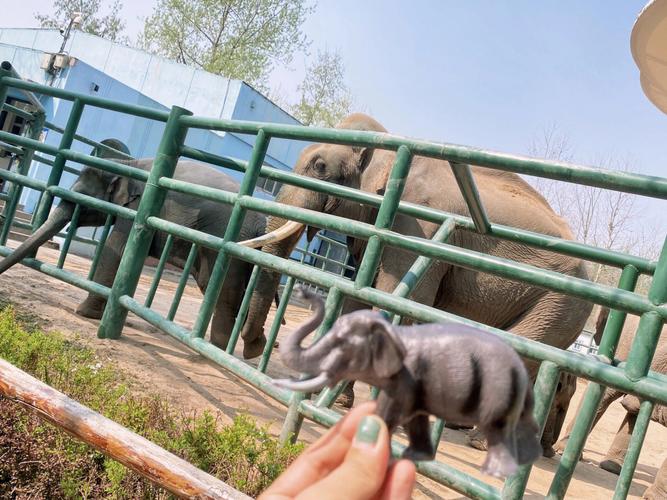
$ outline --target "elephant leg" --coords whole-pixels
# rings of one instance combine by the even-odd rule
[[[604,459],[600,463],[600,468],[617,475],[620,474],[624,459],[627,452],[631,437],[635,426],[637,415],[629,412],[625,416]]]
[[[604,414],[611,403],[623,396],[623,393],[614,389],[607,388],[604,393],[595,415],[591,428],[591,432],[597,423]],[[574,426],[575,421],[571,420],[567,427],[565,436],[558,441],[554,446],[554,450],[558,453],[562,454],[567,444],[567,442]],[[583,397],[579,403],[576,413],[577,415],[580,413],[583,402]]]
[[[408,459],[415,461],[433,460],[435,456],[435,450],[431,441],[428,415],[420,414],[415,416],[406,424],[406,428],[409,439],[409,446],[403,452],[402,457]]]
[[[212,344],[221,349],[226,349],[230,339],[233,328],[250,272],[247,264],[232,259],[232,261],[216,303],[211,322],[211,334],[210,339]],[[195,277],[201,292],[205,293],[217,256],[215,252],[203,248],[198,266],[195,271]]]
[[[221,349],[225,350],[229,342],[234,324],[234,320],[235,316],[234,311],[239,309],[230,304],[223,298],[221,296],[218,300],[211,322],[211,335],[210,339],[212,344]]]
[[[226,349],[228,343],[239,311],[247,281],[246,276],[249,275],[250,269],[246,264],[233,260],[231,264],[217,302],[212,321],[211,328],[211,343],[222,349]],[[248,354],[247,348],[250,342],[244,338],[244,359],[261,355],[266,341],[265,337],[261,335],[262,344],[254,347],[258,347]]]
[[[113,284],[120,262],[125,245],[127,241],[128,234],[122,227],[123,223],[117,223],[105,242],[99,262],[93,277],[93,281],[110,288]],[[76,314],[85,317],[95,319],[101,319],[107,300],[103,297],[93,293],[89,293],[87,298],[79,304],[76,310]]]
[[[662,464],[653,483],[644,493],[642,498],[650,500],[662,500],[667,498],[667,459],[665,459]]]

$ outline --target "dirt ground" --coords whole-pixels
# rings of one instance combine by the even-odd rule
[[[187,348],[174,339],[130,314],[120,341],[96,339],[98,321],[78,317],[74,312],[77,306],[86,296],[86,292],[23,266],[17,266],[0,276],[0,296],[43,319],[45,329],[58,331],[94,348],[102,359],[116,364],[134,377],[137,387],[157,392],[170,400],[174,407],[186,412],[212,410],[224,423],[240,412],[246,412],[270,426],[277,435],[285,414],[285,408],[253,387]],[[606,499],[611,498],[617,477],[597,467],[623,417],[623,409],[617,401],[594,430],[585,447],[584,460],[578,466],[566,498]],[[666,455],[667,430],[652,421],[628,498],[639,498],[654,476]],[[438,459],[500,488],[501,481],[481,476],[478,470],[484,458],[483,453],[465,446],[463,432],[446,429],[438,453]],[[545,495],[558,463],[557,457],[551,459],[541,458],[534,466],[526,492],[526,498],[539,498]],[[191,279],[174,321],[191,328],[202,297]],[[165,271],[152,308],[166,315],[179,276],[171,271]],[[413,498],[463,498],[458,494],[422,477]],[[305,309],[290,305],[286,314],[287,325],[280,330],[283,336],[310,314]],[[69,256],[64,267],[85,276],[90,264],[88,259]],[[309,442],[321,434],[322,428],[310,422],[305,422],[300,438]],[[152,278],[153,268],[145,268],[136,296],[140,299],[145,296]],[[56,263],[57,251],[41,248],[37,257],[46,262]],[[585,383],[580,382],[568,415],[569,422],[583,393]],[[268,369],[269,376],[284,375],[286,370],[273,358]],[[360,384],[355,389],[358,400],[367,399],[368,388]],[[16,247],[18,243],[10,241],[9,246]]]

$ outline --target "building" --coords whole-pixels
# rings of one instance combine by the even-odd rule
[[[52,54],[58,53],[64,38],[56,29],[1,29],[0,33],[0,61],[9,61],[23,78],[58,88],[163,110],[167,110],[173,105],[183,106],[197,115],[228,119],[295,124],[301,123],[247,83],[222,77],[83,32],[73,31],[64,48],[63,55],[48,63]],[[134,158],[154,157],[164,127],[163,123],[87,106],[76,133],[95,141],[114,139],[121,142]],[[254,136],[224,132],[190,131],[186,145],[224,156],[248,160],[254,141]],[[264,163],[279,169],[290,171],[306,143],[272,139]],[[38,96],[47,114],[47,121],[64,128],[72,102],[44,96]],[[0,129],[20,133],[23,123],[20,117],[4,112],[0,122]],[[40,195],[35,191],[25,188],[20,203],[28,213],[33,211]],[[278,188],[272,181],[261,179],[255,195],[262,197],[274,196]],[[51,167],[33,161],[29,175],[44,181],[47,177]],[[58,145],[60,134],[44,129],[43,139],[47,144]],[[67,187],[72,184],[77,175],[65,172],[60,185]],[[91,146],[76,141],[72,148],[85,153],[91,153]],[[10,103],[21,107],[21,94],[9,94]],[[9,168],[8,159],[3,157],[0,161],[0,168]],[[230,175],[240,178],[241,173],[229,171]],[[75,164],[67,164],[72,167],[81,168]]]
[[[58,61],[62,68],[55,76],[46,71],[48,55],[57,52],[62,42],[62,35],[56,29],[0,29],[0,60],[8,60],[23,78],[55,87],[123,102],[167,110],[173,105],[179,105],[198,115],[229,119],[295,124],[301,123],[247,83],[212,74],[133,48],[78,31],[73,32],[64,48],[68,57]],[[140,158],[154,156],[164,125],[150,120],[90,107],[85,111],[77,131],[80,135],[96,141],[113,138],[125,144],[133,157]],[[194,131],[188,134],[187,145],[203,149],[221,155],[247,159],[252,148],[254,136],[222,132]],[[284,170],[291,169],[305,143],[273,139],[266,156],[266,164]],[[47,112],[47,120],[63,128],[72,103],[43,96],[41,102]],[[48,167],[35,163],[30,175],[43,180],[47,174]],[[26,194],[21,203],[30,211],[36,200],[34,192]],[[57,144],[60,135],[49,132],[45,138],[46,143]],[[73,148],[89,153],[91,147],[76,143]],[[62,184],[72,183],[73,174],[66,174]],[[6,120],[5,127],[17,128],[15,122]],[[267,186],[269,192],[275,191],[275,187]]]

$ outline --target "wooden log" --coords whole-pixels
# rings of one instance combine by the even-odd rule
[[[133,470],[144,477],[174,494],[184,498],[213,499],[250,499],[247,496],[182,459],[109,419],[80,404],[0,358],[0,394],[39,414],[43,418]]]

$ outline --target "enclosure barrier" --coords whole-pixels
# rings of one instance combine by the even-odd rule
[[[325,317],[318,335],[323,335],[340,313],[343,298],[350,297],[383,309],[396,320],[405,316],[424,322],[467,322],[499,335],[525,357],[541,362],[536,384],[535,418],[543,428],[562,370],[590,380],[583,405],[547,497],[563,499],[605,387],[613,387],[643,398],[641,416],[646,417],[655,403],[667,404],[667,376],[648,371],[667,311],[667,241],[657,262],[490,222],[468,165],[473,165],[666,199],[667,179],[528,158],[371,132],[324,129],[195,117],[183,108],[173,107],[170,112],[116,102],[26,82],[6,73],[0,80],[0,96],[9,87],[72,101],[73,107],[58,147],[46,145],[33,138],[0,132],[0,142],[55,158],[47,182],[34,180],[21,173],[0,171],[0,177],[18,185],[43,191],[34,226],[41,224],[55,196],[99,210],[111,216],[135,221],[113,286],[108,288],[56,266],[28,258],[23,264],[109,299],[97,335],[103,338],[119,338],[127,313],[132,312],[288,406],[281,437],[297,436],[303,417],[330,427],[341,417],[329,408],[344,386],[324,390],[316,399],[273,386],[267,372],[272,349],[296,279],[328,290]],[[523,338],[408,300],[411,292],[436,258],[457,266],[531,284],[612,308],[597,358],[581,356]],[[155,230],[189,242],[218,251],[218,257],[192,331],[172,321],[181,299],[177,293],[166,318],[150,308],[160,276],[156,276],[146,301],[142,304],[133,296]],[[383,197],[268,167],[263,164],[270,141],[275,138],[336,143],[392,150],[397,153]],[[236,243],[246,210],[273,215],[369,241],[354,279],[247,248]],[[108,109],[165,123],[165,131],[150,173],[131,166],[71,151],[71,147],[79,120],[86,106]],[[623,269],[618,287],[610,287],[454,246],[446,241],[459,228]],[[257,368],[233,356],[234,347],[260,268],[269,268],[288,276],[277,313],[269,331],[267,346]],[[472,217],[466,217],[399,201],[414,155],[444,159],[450,163]],[[67,160],[145,181],[147,186],[135,211],[57,187]],[[252,197],[259,176],[316,191],[379,209],[373,225]],[[215,347],[204,339],[231,257],[256,265],[226,351]],[[234,206],[224,237],[218,237],[175,224],[159,216],[167,191],[174,191]],[[435,460],[418,464],[418,469],[427,476],[473,498],[522,498],[531,468],[523,466],[500,490]],[[181,156],[245,173],[238,193],[231,193],[172,179],[175,166]],[[212,130],[255,135],[255,143],[249,161],[223,157],[185,145],[188,129]],[[393,293],[376,289],[371,285],[385,245],[412,251],[420,256]],[[614,497],[625,499],[649,419],[639,417]],[[431,240],[392,232],[393,218],[399,213],[440,224],[440,228]],[[627,312],[642,316],[627,363],[619,364],[613,356]],[[633,291],[640,273],[652,277],[647,297]],[[443,422],[437,420],[431,432],[436,444],[440,439]],[[164,266],[171,247],[167,244],[159,261]],[[3,257],[12,252],[6,247],[0,247]]]
[[[83,441],[179,497],[209,499],[246,499],[250,498],[221,481],[142,437],[71,399],[0,358],[0,395],[21,405],[46,420],[63,429],[73,436]]]

